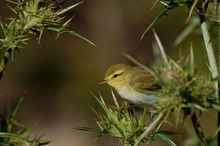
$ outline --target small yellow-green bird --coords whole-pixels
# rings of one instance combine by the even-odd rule
[[[114,88],[118,93],[121,97],[128,101],[129,101],[137,106],[145,108],[153,105],[157,104],[159,99],[156,95],[151,94],[146,91],[156,91],[161,89],[162,88],[159,84],[155,83],[155,80],[153,76],[148,72],[142,68],[138,66],[132,67],[128,65],[124,64],[116,64],[109,67],[105,75],[105,78],[98,84],[101,84],[106,83]]]

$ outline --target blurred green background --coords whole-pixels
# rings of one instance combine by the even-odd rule
[[[62,34],[56,41],[56,33],[50,32],[45,32],[40,45],[34,37],[21,50],[21,54],[18,53],[14,55],[14,63],[8,64],[3,77],[0,83],[0,111],[3,112],[6,107],[9,110],[10,103],[22,94],[26,88],[28,91],[19,115],[19,120],[28,125],[37,123],[37,126],[33,133],[33,137],[42,133],[42,139],[48,139],[53,140],[50,146],[76,146],[81,145],[108,146],[117,145],[117,139],[105,136],[95,141],[97,133],[93,133],[74,130],[70,127],[81,126],[85,126],[96,127],[95,120],[95,115],[89,106],[91,106],[96,109],[100,108],[93,97],[91,92],[97,95],[99,91],[103,96],[108,104],[112,103],[110,88],[106,85],[97,85],[97,83],[103,79],[106,69],[111,65],[117,63],[123,63],[135,65],[125,57],[121,52],[126,52],[141,62],[149,66],[153,64],[154,60],[152,49],[152,45],[155,41],[151,30],[148,32],[142,41],[139,41],[141,35],[156,15],[163,10],[162,6],[158,5],[151,10],[154,0],[140,0],[136,1],[130,0],[109,0],[105,1],[101,0],[84,0],[84,2],[66,14],[68,18],[75,16],[68,27],[95,43],[99,47],[95,47],[80,39],[67,34]],[[172,44],[176,38],[187,25],[185,23],[187,16],[187,7],[182,7],[168,11],[168,16],[164,16],[158,21],[154,27],[164,46],[169,56],[177,58],[181,49],[184,57],[188,55],[190,42],[193,42],[197,67],[203,72],[207,70],[205,62],[206,59],[203,42],[199,27],[192,32],[176,49],[172,48]],[[212,133],[215,131],[216,119],[215,113],[207,113],[202,119],[208,119],[210,124],[206,124],[205,129]],[[15,16],[6,5],[7,3],[1,3],[0,13],[2,18]],[[181,133],[176,136],[175,141],[180,146],[184,137]],[[68,0],[61,7],[66,7],[79,2],[75,0]],[[150,145],[169,145],[159,141]],[[170,131],[177,131],[176,127],[171,127]],[[202,124],[206,123],[206,120],[202,120]],[[120,98],[118,102],[123,102]],[[57,0],[58,3],[63,2]]]

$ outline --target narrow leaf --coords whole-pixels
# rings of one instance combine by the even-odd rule
[[[168,6],[167,8],[163,10],[160,14],[155,17],[155,18],[145,30],[143,34],[141,36],[140,40],[142,40],[145,35],[154,25],[165,13],[166,15],[166,12],[170,9]]]
[[[59,15],[63,14],[68,11],[82,3],[84,2],[82,1],[80,2],[79,2],[66,8],[62,9],[57,12],[57,15]]]
[[[95,44],[86,38],[80,35],[74,31],[66,29],[65,29],[61,31],[60,31],[58,35],[62,34],[63,33],[68,33],[81,39],[87,42],[96,47],[97,47]]]
[[[171,146],[177,146],[168,136],[162,133],[157,133],[156,135],[157,139],[161,139],[165,141]]]
[[[160,50],[161,56],[161,60],[165,63],[166,67],[168,64],[168,60],[163,46],[157,34],[153,28],[153,33],[157,43]]]

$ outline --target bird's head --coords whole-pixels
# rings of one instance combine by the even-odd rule
[[[121,88],[127,84],[129,83],[132,78],[132,69],[133,71],[132,67],[129,66],[125,64],[115,64],[117,65],[113,65],[109,67],[105,75],[104,81],[103,79],[99,84],[107,83],[108,84],[116,89],[116,90]]]

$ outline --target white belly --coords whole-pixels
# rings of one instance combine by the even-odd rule
[[[137,92],[132,89],[127,90],[129,89],[125,87],[122,88],[118,90],[117,91],[121,97],[129,101],[138,106],[142,107],[146,107],[150,105],[153,105],[157,103],[157,99],[158,97],[154,95],[150,94]]]

